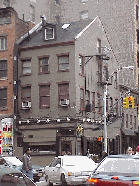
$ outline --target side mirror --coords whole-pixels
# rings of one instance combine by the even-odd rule
[[[58,165],[57,163],[56,168],[60,168],[61,167],[59,163]]]

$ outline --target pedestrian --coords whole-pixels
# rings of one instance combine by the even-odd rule
[[[129,146],[126,152],[126,154],[131,155],[132,155],[132,148],[130,147]]]
[[[139,155],[139,146],[137,146],[136,150],[136,154],[134,155]]]
[[[31,158],[30,154],[31,154],[30,148],[26,148],[25,151],[25,152],[22,159],[23,163],[22,168],[22,172],[32,180],[33,180],[33,176],[32,165]]]

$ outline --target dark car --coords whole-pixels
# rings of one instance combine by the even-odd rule
[[[18,157],[14,156],[1,156],[1,158],[3,158],[6,162],[6,163],[14,168],[19,170],[20,172],[22,169],[22,164],[23,164],[22,162]],[[42,178],[44,167],[41,167],[36,165],[32,165],[33,169],[33,178],[36,183],[37,180],[38,182],[41,176]]]
[[[102,160],[99,164],[98,166],[93,172],[88,179],[86,185],[89,186],[104,186],[102,185],[111,186],[124,186],[122,185],[128,186],[132,186],[139,185],[139,156],[133,155],[110,155]]]
[[[20,171],[11,167],[12,166],[9,166],[3,158],[0,158],[0,186],[38,186],[26,176]]]

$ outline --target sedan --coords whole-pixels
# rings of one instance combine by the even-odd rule
[[[75,156],[68,155],[64,156],[59,156],[54,158],[50,165],[45,167],[45,176],[47,183],[47,185],[57,184],[61,184],[62,186],[69,185],[80,185],[85,184],[87,179],[92,172],[97,166],[97,164],[91,159],[90,159],[86,156]]]
[[[89,186],[104,186],[102,185],[111,186],[124,186],[122,185],[128,186],[132,186],[139,185],[139,157],[135,155],[110,155],[102,160],[99,164],[97,168],[93,171],[92,175],[88,178],[86,185]]]
[[[2,157],[7,163],[8,164],[14,168],[15,168],[21,171],[22,169],[22,164],[23,164],[21,160],[15,156],[2,156]],[[32,165],[33,169],[33,177],[34,181],[38,181],[43,174],[43,169],[45,168],[36,165]]]

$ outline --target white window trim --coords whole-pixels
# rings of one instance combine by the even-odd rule
[[[46,28],[45,31],[45,40],[55,39],[54,38],[54,28]],[[53,29],[53,38],[46,38],[46,29]]]

